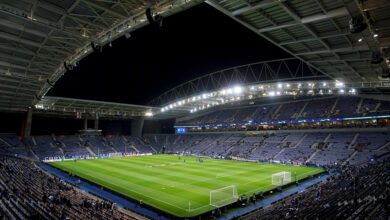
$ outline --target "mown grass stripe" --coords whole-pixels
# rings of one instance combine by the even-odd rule
[[[203,158],[204,163],[199,163],[197,158],[191,157],[182,157],[179,161],[178,156],[168,155],[155,155],[139,157],[102,159],[94,160],[66,161],[53,163],[54,166],[72,173],[127,196],[143,202],[177,216],[184,217],[188,217],[195,216],[213,209],[209,204],[209,191],[231,185],[236,185],[240,195],[244,194],[249,195],[274,188],[272,184],[272,174],[283,171],[290,171],[293,179],[296,172],[298,179],[323,171],[320,169],[303,167],[256,163],[211,159]],[[188,202],[191,201],[191,211],[188,210]]]

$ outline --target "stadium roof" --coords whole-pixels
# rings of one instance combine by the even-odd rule
[[[8,1],[0,0],[0,110],[26,111],[27,107],[36,104],[66,71],[65,63],[68,69],[76,66],[79,60],[93,52],[92,43],[102,46],[123,35],[127,35],[133,30],[148,24],[145,12],[146,8],[152,6],[155,13],[167,16],[192,6],[203,1],[197,0],[155,0],[150,1],[132,0],[103,0],[99,1],[91,0],[69,0],[65,1],[53,0],[38,0],[34,1],[26,0]]]
[[[78,61],[93,51],[93,45],[104,45],[121,36],[127,35],[133,30],[148,24],[144,11],[152,3],[155,11],[165,17],[204,1],[200,0],[170,0],[152,1],[148,4],[138,0],[103,0],[99,1],[85,0],[72,0],[68,1],[46,0],[31,1],[27,0],[9,1],[0,0],[0,110],[15,111],[25,111],[27,107],[37,104],[58,79],[70,68],[77,65]],[[217,9],[281,48],[303,62],[313,72],[346,82],[378,82],[385,69],[388,69],[390,34],[390,4],[385,0],[368,0],[360,3],[356,1],[328,0],[207,0],[206,2]],[[357,15],[363,15],[370,27],[361,33],[351,34],[349,30],[349,19]],[[371,64],[372,54],[381,52],[386,61],[379,64]],[[181,97],[187,97],[192,93],[206,92],[198,89],[186,91]],[[207,90],[216,90],[225,85],[220,84]],[[174,101],[178,96],[173,96],[164,102]],[[248,81],[238,79],[237,83]]]
[[[330,77],[347,81],[377,81],[382,74],[384,69],[388,69],[387,64],[371,65],[372,54],[384,48],[388,48],[390,40],[389,30],[390,26],[390,4],[384,0],[353,1],[333,0],[280,0],[276,1],[268,0],[259,1],[237,0],[209,0],[209,4],[280,47],[294,56],[301,59]],[[372,25],[361,33],[351,34],[349,27],[349,20],[356,15],[364,15],[365,20]],[[362,2],[360,6],[357,2]]]
[[[118,103],[98,101],[74,99],[70,98],[56,97],[44,97],[35,105],[36,113],[41,113],[47,115],[59,115],[64,116],[75,117],[79,116],[80,118],[86,115],[90,115],[92,117],[98,116],[100,118],[114,118],[123,119],[137,117],[152,117],[154,113],[159,111],[160,108],[158,108],[147,106],[135,105]],[[171,115],[167,114],[159,116],[165,118],[172,117]]]

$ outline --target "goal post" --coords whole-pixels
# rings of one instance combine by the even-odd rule
[[[232,186],[229,186],[213,190],[210,191],[210,205],[216,207],[222,207],[235,202],[239,199],[238,198],[237,187],[234,185],[230,185]]]
[[[278,173],[272,174],[272,184],[275,185],[279,186],[282,185],[286,184],[290,182],[291,182],[291,172],[282,171],[284,172],[280,172]]]

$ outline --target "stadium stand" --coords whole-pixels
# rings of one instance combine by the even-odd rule
[[[326,127],[322,129],[291,127],[283,129],[248,132],[247,131],[197,132],[185,134],[144,134],[142,138],[124,135],[50,135],[32,136],[24,145],[16,134],[0,134],[0,152],[1,156],[0,168],[4,174],[0,178],[0,217],[26,219],[30,218],[73,219],[76,215],[81,218],[104,219],[133,219],[127,211],[121,211],[110,203],[81,192],[77,189],[47,174],[29,160],[38,158],[42,160],[57,158],[103,157],[113,153],[170,153],[277,163],[295,164],[311,166],[323,166],[331,170],[336,170],[335,175],[326,181],[281,201],[276,202],[272,206],[242,217],[240,219],[260,219],[301,218],[305,215],[309,220],[325,214],[337,218],[360,216],[386,218],[388,208],[383,201],[388,200],[388,191],[389,179],[384,179],[386,171],[382,162],[389,166],[390,136],[388,129],[377,126],[360,126],[347,128]],[[189,120],[194,123],[236,123],[254,120],[278,120],[301,119],[308,116],[315,118],[328,117],[350,117],[370,115],[390,110],[386,102],[360,98],[331,97],[319,100],[296,100],[290,103],[270,104],[222,110]],[[32,181],[31,192],[27,193],[24,183]],[[28,158],[24,160],[13,156]],[[313,109],[322,106],[321,110]],[[346,195],[343,198],[336,195]],[[351,186],[355,184],[355,191]],[[310,206],[305,204],[315,204]]]
[[[55,177],[53,177],[44,172],[31,161],[13,157],[4,156],[0,156],[0,170],[2,175],[0,175],[0,218],[3,219],[136,219],[122,211],[113,204],[81,191],[77,188],[70,185]]]
[[[300,100],[285,102],[278,104],[260,104],[256,106],[248,107],[247,106],[221,110],[187,120],[181,121],[178,124],[193,125],[201,125],[227,123],[263,122],[282,120],[305,119],[327,118],[346,117],[355,117],[371,115],[386,115],[390,113],[390,102],[356,97],[346,97],[340,96],[338,97],[325,97],[318,99]]]
[[[79,156],[84,155],[90,155],[90,152],[82,145],[82,141],[78,135],[63,135],[59,136],[55,136],[56,140],[55,145],[60,148],[62,148],[65,157]]]
[[[37,136],[33,137],[33,140],[34,144],[32,147],[32,149],[36,155],[40,158],[51,157],[55,156],[56,157],[63,156],[63,154],[58,147],[53,144],[54,140],[52,136],[48,135],[43,135],[45,136]]]
[[[367,219],[390,220],[390,16],[390,0],[217,0],[101,1],[85,0],[63,1],[49,0],[21,1],[3,0],[0,4],[0,112],[7,117],[1,132],[20,131],[21,137],[8,133],[0,134],[0,219],[114,219],[145,219],[120,206],[118,201],[125,201],[129,209],[154,219],[165,220],[187,215],[194,219],[224,219],[237,213],[236,219],[334,219],[353,220]],[[233,38],[217,37],[208,41],[208,47],[197,34],[186,33],[185,37],[179,36],[186,28],[173,28],[179,24],[202,34],[212,22],[203,22],[198,30],[191,24],[209,19],[224,24],[223,16],[256,33],[260,38],[248,37],[241,50],[234,50],[233,36],[246,37],[245,33],[229,25]],[[38,129],[53,122],[32,124],[47,116],[65,121],[64,129],[71,120],[84,120],[83,129],[69,123],[74,135],[40,134],[50,128]],[[116,129],[103,129],[109,120],[131,120],[131,134],[101,135]],[[63,75],[78,75],[86,69],[93,77],[80,77],[70,94],[61,85],[58,91],[52,89],[62,83],[69,84],[68,80],[59,81]],[[222,171],[213,167],[213,175],[193,175],[209,162],[221,163]],[[210,59],[196,59],[197,55],[205,55],[208,51],[193,47],[195,52],[185,45],[193,43],[215,51]],[[290,172],[279,171],[286,168],[303,170],[305,178],[292,181]],[[129,54],[142,68],[133,65],[121,66],[107,61],[123,61]],[[73,172],[58,164],[67,164],[71,167],[88,162],[95,165]],[[189,197],[208,196],[210,200],[186,198],[179,190],[192,189]],[[175,60],[177,56],[164,57],[167,53],[174,54],[178,44],[181,48],[179,56],[191,60]],[[131,73],[125,76],[110,74],[99,77],[100,70]],[[161,89],[166,91],[146,103],[141,101]],[[252,195],[237,194],[250,185],[255,188]],[[230,50],[235,55],[222,61],[217,57]],[[159,201],[158,195],[164,195],[179,204]],[[243,172],[229,163],[245,168],[253,165],[253,170]],[[184,171],[176,175],[165,175],[168,169]],[[252,46],[256,39],[262,41],[261,51]],[[212,66],[210,74],[194,73]],[[176,29],[180,40],[167,36]],[[104,166],[112,163],[121,170],[115,171]],[[164,42],[155,44],[143,33]],[[150,76],[143,81],[133,71]],[[96,65],[96,57],[110,67]],[[242,64],[257,57],[263,60],[248,64]],[[96,91],[101,85],[114,91]],[[12,126],[11,117],[20,122],[20,126]],[[114,103],[107,99],[118,100],[137,103]],[[128,51],[124,42],[137,45]],[[224,178],[238,185],[225,186]],[[132,193],[124,194],[113,188],[121,188]],[[158,207],[149,202],[153,199],[162,204]],[[189,64],[198,61],[200,65],[193,69]],[[56,120],[56,132],[61,128],[61,122]],[[163,187],[153,188],[160,179]],[[193,11],[188,14],[181,12],[193,7]],[[200,20],[196,13],[203,12],[207,9]],[[83,100],[76,97],[89,97],[95,100]],[[87,123],[94,119],[93,130]],[[186,18],[181,22],[171,22],[178,18]],[[81,61],[93,52],[90,60]],[[94,177],[86,170],[95,170]],[[169,129],[169,134],[157,133]],[[159,156],[172,158],[163,161]],[[81,173],[92,178],[83,179]],[[91,179],[105,179],[104,183]],[[58,161],[57,166],[47,161]],[[216,70],[217,65],[227,69]],[[247,181],[242,188],[240,180]],[[231,63],[240,65],[227,68]],[[266,185],[269,177],[273,184]],[[175,154],[169,156],[151,154]]]
[[[390,194],[390,177],[389,173],[390,165],[390,161],[385,161],[375,164],[367,164],[359,166],[353,166],[345,167],[336,175],[330,178],[326,181],[310,188],[301,193],[292,196],[276,203],[271,206],[240,218],[245,220],[256,219],[355,219],[363,217],[366,219],[388,219],[389,214]]]
[[[28,156],[29,153],[28,152],[24,145],[15,134],[0,134],[0,154],[9,155],[24,156]]]

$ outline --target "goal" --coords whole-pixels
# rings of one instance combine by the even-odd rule
[[[290,172],[282,171],[284,172],[280,172],[278,173],[272,174],[272,184],[274,185],[278,185],[278,186],[286,184],[290,182],[291,182],[291,174]]]
[[[235,202],[239,199],[238,198],[237,189],[235,185],[230,185],[232,186],[229,186],[210,191],[210,205],[216,207],[222,207]]]

